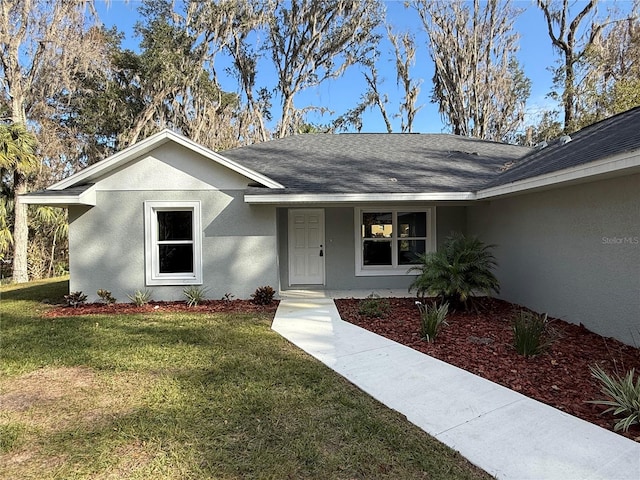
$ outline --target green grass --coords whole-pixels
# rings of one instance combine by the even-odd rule
[[[456,479],[489,478],[460,456],[296,348],[270,330],[270,316],[251,314],[152,314],[51,318],[41,315],[49,307],[40,301],[61,299],[68,287],[65,280],[2,287],[0,336],[0,478],[48,479],[73,478],[190,479],[282,479],[291,478],[346,479],[403,478]]]

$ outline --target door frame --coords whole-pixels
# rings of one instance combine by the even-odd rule
[[[288,208],[288,255],[288,286],[305,285],[324,286],[326,281],[326,260],[325,223],[325,208]],[[320,214],[320,221],[321,229],[320,242],[322,246],[323,255],[320,266],[322,270],[320,283],[292,283],[293,250],[294,232],[293,224],[294,214],[298,212],[303,212],[310,213],[314,212]]]

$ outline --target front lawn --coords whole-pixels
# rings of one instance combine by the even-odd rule
[[[270,313],[142,313],[127,315],[91,315],[47,318],[42,315],[48,303],[62,297],[68,287],[66,281],[48,281],[16,286],[2,286],[0,316],[0,478],[115,478],[164,479],[299,478],[344,479],[401,478],[460,479],[489,477],[457,454],[293,346],[270,330]]]

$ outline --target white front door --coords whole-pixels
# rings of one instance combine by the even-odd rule
[[[289,285],[323,285],[325,280],[324,261],[325,257],[324,226],[324,209],[289,209],[288,245],[289,255]]]

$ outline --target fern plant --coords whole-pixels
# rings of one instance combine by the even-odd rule
[[[625,416],[614,424],[614,431],[622,430],[626,432],[631,425],[640,424],[640,376],[639,374],[634,383],[635,369],[631,369],[623,378],[617,375],[611,376],[604,371],[601,366],[597,365],[594,367],[590,367],[591,372],[594,377],[600,381],[602,393],[609,399],[605,400],[597,400],[589,401],[589,403],[604,405],[610,407],[602,413],[613,412],[614,416],[623,415]]]
[[[489,296],[492,292],[499,293],[499,283],[492,270],[497,264],[492,250],[495,246],[486,244],[475,237],[467,237],[461,234],[454,234],[448,238],[445,244],[439,251],[427,253],[420,256],[420,264],[413,267],[408,271],[417,271],[418,275],[409,287],[409,291],[415,290],[418,296],[423,298],[428,295],[436,295],[455,308],[460,307],[466,310],[468,301],[477,291]]]

